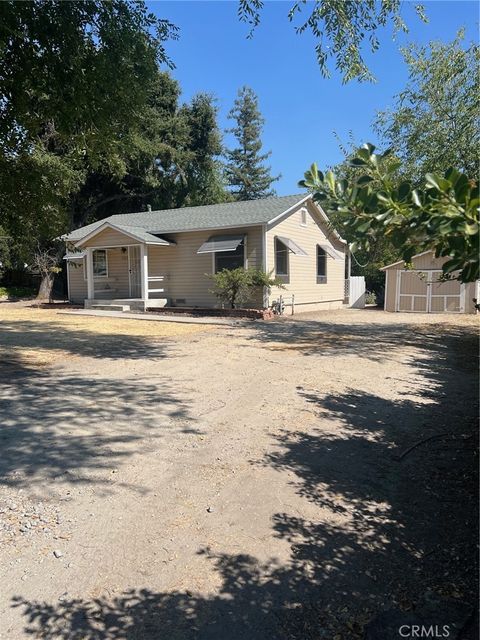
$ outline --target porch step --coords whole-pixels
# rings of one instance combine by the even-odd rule
[[[122,304],[94,304],[90,306],[90,309],[95,310],[116,311],[127,312],[131,311],[130,305]]]

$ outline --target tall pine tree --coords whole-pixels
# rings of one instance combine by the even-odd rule
[[[280,176],[272,177],[270,173],[271,167],[264,165],[264,161],[270,156],[272,152],[260,153],[262,146],[261,136],[264,120],[259,110],[257,94],[250,88],[245,86],[239,90],[238,96],[228,117],[236,121],[236,125],[226,132],[232,133],[238,141],[238,145],[235,149],[226,151],[227,160],[225,169],[226,179],[234,197],[238,200],[248,200],[266,197],[276,194],[270,185],[281,177]]]

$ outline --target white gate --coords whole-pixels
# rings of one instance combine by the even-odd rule
[[[349,308],[365,308],[365,278],[362,276],[350,276],[349,281]]]
[[[129,296],[132,298],[141,298],[141,266],[140,245],[133,245],[128,247],[128,258],[129,280]]]
[[[396,311],[406,312],[441,313],[447,312],[454,313],[463,313],[465,305],[465,296],[464,285],[455,280],[441,281],[442,270],[398,270],[397,275],[396,304]]]

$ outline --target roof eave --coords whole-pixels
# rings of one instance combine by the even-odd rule
[[[266,222],[251,222],[253,223],[248,223],[228,225],[221,225],[205,226],[180,230],[176,229],[171,229],[150,231],[147,233],[156,234],[172,234],[193,232],[208,231],[220,230],[227,229],[238,229],[261,226]]]
[[[266,224],[272,224],[276,222],[296,208],[298,206],[306,201],[311,198],[312,198],[312,194],[306,194],[305,196],[301,198],[295,203],[291,206],[273,218],[266,221]]]
[[[323,220],[330,225],[331,224],[326,214],[320,205],[313,200],[313,195],[309,193],[299,200],[293,205],[284,211],[282,213],[267,221],[268,226],[269,225],[273,224],[282,218],[286,216],[297,207],[302,204],[308,200],[312,200],[311,201],[318,211]],[[348,244],[333,227],[330,227],[333,234],[338,241],[346,245]]]
[[[75,243],[75,247],[81,248],[86,242],[106,229],[110,228],[143,244],[167,246],[173,244],[165,240],[160,239],[156,240],[151,240],[140,237],[133,232],[126,230],[122,225],[118,226],[111,222],[105,220],[105,222]],[[150,232],[144,231],[150,235]]]
[[[312,197],[312,203],[319,212],[321,216],[324,220],[330,227],[332,233],[339,242],[343,244],[348,245],[348,243],[336,230],[331,224],[330,220],[325,212],[318,202],[315,202]]]

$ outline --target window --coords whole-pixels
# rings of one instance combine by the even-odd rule
[[[214,253],[215,274],[223,270],[233,270],[237,268],[245,266],[245,244],[243,240],[234,251],[222,251]]]
[[[317,283],[327,283],[327,255],[325,251],[321,246],[317,246]]]
[[[93,277],[108,277],[107,258],[106,250],[101,250],[96,250],[92,252],[93,268]]]
[[[304,209],[302,209],[300,213],[301,213],[301,226],[307,226],[307,211]]]
[[[277,238],[275,238],[275,269],[276,275],[283,276],[288,276],[288,249],[286,245]]]

